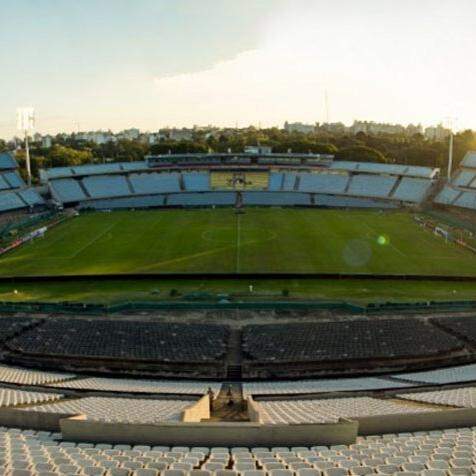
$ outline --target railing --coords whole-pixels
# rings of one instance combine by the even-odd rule
[[[5,225],[0,230],[0,239],[5,238],[11,230],[18,230],[20,231],[26,228],[32,227],[41,222],[47,220],[51,219],[55,214],[55,212],[47,212],[39,215],[35,215],[34,217],[28,217],[22,220],[18,221],[13,220]]]
[[[369,314],[389,312],[448,312],[476,310],[476,301],[445,301],[401,302],[371,303],[367,305],[361,305],[340,301],[229,301],[225,300],[219,301],[206,300],[208,301],[171,301],[149,302],[145,301],[129,302],[118,302],[110,304],[67,302],[52,303],[44,302],[0,302],[0,312],[7,313],[23,312],[28,313],[54,313],[84,315],[95,315],[136,311],[173,310],[224,310],[228,309],[261,310],[329,310],[359,314]]]

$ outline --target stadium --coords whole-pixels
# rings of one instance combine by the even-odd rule
[[[379,474],[463,475],[475,473],[476,378],[476,152],[468,152],[449,181],[440,175],[440,169],[409,165],[340,161],[327,154],[275,154],[258,149],[240,154],[171,154],[145,157],[143,161],[106,163],[44,169],[40,174],[40,186],[30,187],[23,182],[12,154],[0,154],[0,233],[2,240],[0,263],[0,399],[1,451],[6,473],[14,476],[67,474],[125,476],[333,476]]]

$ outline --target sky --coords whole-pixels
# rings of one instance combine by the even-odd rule
[[[282,126],[285,120],[312,123],[325,121],[351,123],[356,119],[382,122],[435,124],[452,118],[454,129],[476,128],[476,100],[474,48],[476,44],[476,3],[469,0],[220,0],[0,0],[0,137],[9,138],[16,133],[15,112],[17,107],[32,106],[36,112],[36,130],[42,133],[84,130],[120,130],[132,127],[153,131],[166,126],[185,127],[212,124],[223,126]],[[327,92],[328,108],[324,105]]]

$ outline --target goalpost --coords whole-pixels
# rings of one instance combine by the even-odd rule
[[[440,236],[442,236],[445,240],[447,242],[451,239],[451,235],[450,235],[449,231],[446,230],[438,226],[437,225],[434,229],[434,234]]]

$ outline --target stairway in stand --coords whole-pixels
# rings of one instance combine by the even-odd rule
[[[242,373],[241,375],[242,352],[242,334],[241,329],[237,328],[231,328],[229,337],[228,342],[228,352],[226,357],[227,373],[227,380],[232,381],[241,381]],[[239,312],[237,309],[237,318]]]
[[[209,421],[214,421],[240,422],[249,421],[246,402],[243,398],[241,383],[224,383],[213,403],[213,407]]]
[[[231,328],[228,343],[228,352],[226,357],[227,373],[228,382],[223,383],[221,388],[213,403],[213,409],[211,413],[210,421],[225,421],[232,422],[249,421],[247,409],[247,403],[243,396],[241,383],[242,369],[241,365],[242,359],[241,343],[242,339],[241,329],[237,328]],[[237,310],[237,319],[239,316]]]
[[[227,380],[232,381],[237,381],[241,380],[242,374],[242,369],[241,365],[228,365],[227,370]]]

